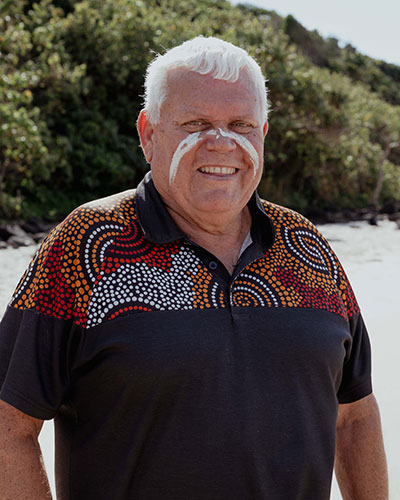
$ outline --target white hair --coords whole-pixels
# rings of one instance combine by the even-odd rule
[[[204,75],[210,75],[216,79],[225,80],[231,82],[237,81],[242,70],[246,71],[254,83],[260,100],[261,111],[263,119],[267,117],[268,110],[267,95],[264,76],[259,65],[245,50],[230,43],[214,37],[205,37],[199,36],[169,50],[163,55],[159,55],[148,65],[145,81],[145,95],[144,108],[149,121],[155,124],[159,122],[161,106],[167,95],[167,82],[169,73],[178,69],[185,69]]]

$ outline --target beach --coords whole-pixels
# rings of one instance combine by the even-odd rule
[[[380,220],[378,226],[371,226],[366,222],[320,225],[319,229],[328,240],[340,259],[352,284],[370,335],[373,353],[373,383],[374,391],[380,407],[387,455],[390,481],[391,499],[400,499],[400,435],[397,428],[400,421],[400,378],[399,374],[400,328],[399,286],[400,282],[400,232],[395,223],[388,220]],[[35,252],[36,247],[30,246],[17,249],[6,248],[0,250],[0,311],[3,312],[20,277]],[[53,453],[53,432],[51,423],[45,423],[40,439],[47,471],[54,492]],[[335,481],[332,488],[332,500],[341,500]]]

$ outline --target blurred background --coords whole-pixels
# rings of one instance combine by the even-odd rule
[[[400,37],[397,24],[400,17],[400,3],[389,0],[373,1],[253,0],[250,5],[224,0],[0,0],[0,307],[2,313],[19,278],[36,249],[35,244],[51,226],[83,202],[137,186],[147,168],[138,144],[135,123],[141,106],[145,68],[154,55],[197,35],[215,35],[247,49],[259,62],[268,81],[270,108],[270,129],[266,139],[264,173],[259,190],[262,197],[297,210],[314,220],[333,246],[348,273],[369,328],[374,356],[374,390],[381,408],[391,483],[391,498],[400,500],[400,438],[398,434],[400,379],[397,368],[399,347],[400,217]],[[52,425],[46,423],[41,438],[47,468],[54,489]],[[334,482],[331,500],[341,498]]]
[[[324,37],[315,30],[309,31],[292,14],[284,15],[263,7],[231,3],[226,0],[1,0],[0,10],[0,219],[39,217],[57,221],[82,202],[135,186],[142,177],[146,166],[139,148],[135,125],[142,99],[145,68],[154,55],[199,34],[219,36],[247,49],[260,64],[268,80],[271,124],[266,143],[264,176],[260,186],[261,195],[272,201],[292,207],[316,219],[334,213],[363,213],[368,210],[400,212],[400,67],[383,59],[375,59],[333,36]],[[350,16],[339,8],[344,2],[315,2],[302,2],[301,15],[314,11],[314,24],[337,14],[338,28],[351,24],[354,32],[365,23],[366,2],[359,2],[359,16]],[[370,12],[370,40],[380,40],[389,29],[379,21],[378,13],[395,20],[395,12],[384,8],[384,0]],[[258,4],[285,8],[291,3],[258,0]],[[400,47],[398,29],[391,32],[394,47]]]

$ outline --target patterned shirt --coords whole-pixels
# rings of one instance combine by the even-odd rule
[[[56,419],[56,478],[58,499],[219,500],[223,499],[328,500],[334,459],[337,404],[352,402],[371,393],[369,340],[354,294],[338,259],[316,228],[307,219],[288,209],[260,200],[255,192],[248,205],[252,216],[251,242],[244,250],[231,276],[216,257],[190,240],[173,222],[148,173],[138,188],[80,206],[49,234],[21,279],[0,326],[0,398],[24,412],[39,419]]]

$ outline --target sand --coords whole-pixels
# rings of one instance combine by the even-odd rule
[[[399,374],[400,342],[400,309],[399,305],[400,263],[400,232],[395,223],[386,220],[380,222],[378,227],[369,226],[366,222],[321,225],[319,229],[327,237],[340,259],[349,277],[357,297],[369,331],[373,352],[373,375],[374,391],[381,410],[390,479],[391,498],[400,500],[400,434],[398,430],[400,419],[400,378]],[[26,266],[36,249],[32,246],[15,250],[11,249],[0,250],[0,312],[4,310],[12,292]],[[54,491],[53,431],[51,423],[45,423],[40,439],[46,465],[53,491]],[[331,499],[336,500],[342,499],[334,480]]]

